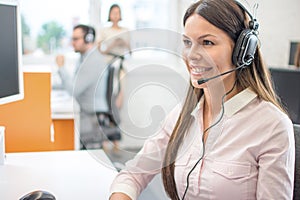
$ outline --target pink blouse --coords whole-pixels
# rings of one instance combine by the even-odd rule
[[[225,113],[220,122],[210,130],[205,145],[205,152],[203,158],[192,172],[189,178],[189,185],[185,200],[201,199],[206,200],[253,200],[270,199],[291,200],[293,195],[295,147],[293,127],[289,118],[271,103],[258,99],[256,94],[247,88],[224,103]],[[156,174],[160,173],[167,144],[181,109],[178,105],[168,116],[159,133],[146,141],[143,147],[133,160],[126,162],[126,169],[122,170],[115,179],[111,187],[111,192],[123,192],[135,200]],[[203,131],[202,113],[203,97],[193,112],[194,120],[182,145],[180,146],[175,164],[175,179],[180,199],[185,192],[187,175],[203,153],[202,135]]]

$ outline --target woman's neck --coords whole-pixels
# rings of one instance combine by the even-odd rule
[[[225,87],[215,87],[211,86],[209,89],[205,87],[204,91],[203,118],[204,127],[207,128],[214,120],[219,114],[222,108],[222,101],[224,97],[224,103],[225,102],[237,94],[240,90],[235,86],[233,90],[228,94],[225,97],[223,96],[232,89],[232,86],[224,88]]]
[[[120,27],[118,23],[119,22],[113,22],[112,27],[112,28],[117,29],[121,28]]]

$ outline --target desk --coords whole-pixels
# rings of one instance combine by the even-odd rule
[[[51,115],[52,119],[72,119],[76,118],[76,115],[79,114],[80,110],[80,107],[76,100],[69,95],[67,91],[63,90],[53,89],[51,91]]]
[[[6,154],[5,164],[0,167],[0,200],[18,200],[21,196],[38,189],[45,190],[55,195],[56,199],[61,200],[95,200],[108,199],[110,185],[117,172],[112,166],[112,165],[108,158],[102,150],[92,150],[88,151],[64,151],[42,152],[20,153],[10,153]]]
[[[79,118],[80,112],[80,107],[76,100],[70,96],[67,92],[63,90],[53,89],[51,92],[51,114],[52,122],[51,137],[51,141],[56,143],[56,149],[61,150],[68,150],[79,149],[80,145],[79,132],[75,130],[79,130],[80,122]]]

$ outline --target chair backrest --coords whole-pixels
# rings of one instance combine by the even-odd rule
[[[295,169],[294,186],[294,197],[293,199],[295,200],[300,198],[300,124],[294,124],[294,127],[295,143],[296,156],[295,161]]]
[[[300,124],[300,89],[299,91],[300,83],[300,70],[291,69],[285,68],[269,68],[270,72],[272,76],[273,85],[274,85],[276,93],[280,99],[280,100],[283,105],[287,110],[289,116],[294,124]]]
[[[110,65],[109,66],[109,71],[107,83],[107,88],[106,97],[109,109],[109,113],[111,118],[115,124],[116,125],[120,123],[120,117],[119,108],[117,108],[116,103],[116,99],[119,94],[121,90],[120,77],[120,68],[115,68],[114,66]],[[116,91],[113,90],[115,89]]]

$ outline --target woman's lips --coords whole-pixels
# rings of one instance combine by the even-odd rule
[[[213,69],[212,67],[205,67],[195,66],[191,66],[190,69],[192,75],[197,76],[204,76],[202,75],[209,71]]]

